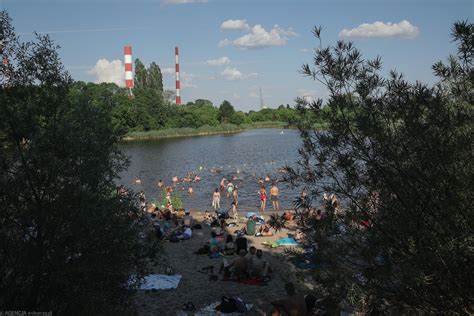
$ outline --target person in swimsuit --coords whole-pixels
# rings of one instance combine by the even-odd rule
[[[225,186],[226,178],[223,177],[221,180],[219,189],[222,193],[225,189]]]
[[[234,186],[232,182],[229,181],[228,185],[227,183],[227,197],[228,199],[231,195],[232,197],[233,189],[234,191]]]
[[[272,186],[270,192],[273,209],[274,211],[278,211],[279,209],[279,190],[274,181],[272,184]]]
[[[261,202],[261,206],[260,209],[262,213],[265,212],[265,211],[267,196],[266,190],[264,186],[262,185],[259,191],[259,197]]]
[[[218,188],[216,188],[214,193],[213,194],[212,207],[216,210],[220,208],[220,193]]]

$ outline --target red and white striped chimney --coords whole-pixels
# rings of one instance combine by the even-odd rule
[[[124,48],[124,52],[125,72],[125,80],[126,86],[129,90],[129,95],[133,97],[132,89],[134,86],[133,72],[132,57],[132,50],[131,46],[125,46]]]
[[[179,66],[179,51],[178,47],[175,47],[175,63],[176,81],[176,105],[180,105],[181,104],[180,89],[180,85]]]

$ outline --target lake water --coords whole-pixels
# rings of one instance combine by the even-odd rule
[[[268,175],[271,180],[281,180],[282,174],[278,170],[288,164],[294,164],[298,157],[298,149],[301,143],[298,132],[294,130],[286,130],[282,131],[278,129],[257,129],[235,134],[155,140],[149,141],[137,141],[125,142],[120,146],[123,152],[130,157],[131,164],[128,170],[121,175],[121,183],[137,192],[143,189],[148,200],[157,199],[162,201],[162,194],[157,185],[159,179],[163,180],[166,185],[172,185],[172,177],[176,175],[181,179],[189,173],[196,174],[201,177],[201,181],[197,183],[178,183],[173,192],[180,195],[186,209],[199,210],[211,209],[212,191],[219,186],[222,176],[231,179],[235,175],[238,179],[232,182],[239,187],[239,211],[255,211],[259,209],[260,203],[257,192],[259,188],[258,179]],[[291,208],[299,193],[296,189],[291,189],[284,183],[279,182],[278,186],[280,191],[280,202],[281,208]],[[221,208],[229,208],[232,200],[222,193],[221,202]],[[193,187],[194,192],[191,196],[186,192],[189,186]],[[141,184],[136,184],[132,181],[137,177],[141,180]],[[271,210],[271,202],[267,200],[267,210]],[[268,196],[270,191],[270,183],[266,182]],[[221,172],[211,172],[217,169]]]

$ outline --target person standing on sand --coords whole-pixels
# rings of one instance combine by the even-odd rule
[[[261,203],[260,211],[263,213],[264,212],[265,212],[266,203],[267,197],[267,193],[264,185],[262,185],[259,191],[259,196]]]
[[[278,211],[279,209],[279,190],[274,181],[272,184],[272,186],[270,192],[273,209],[274,211]]]
[[[213,194],[212,207],[216,210],[220,208],[220,195],[219,188],[216,188]]]

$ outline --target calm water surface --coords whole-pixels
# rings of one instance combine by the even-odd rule
[[[283,135],[279,129],[257,129],[236,134],[145,141],[127,142],[121,145],[122,151],[130,157],[131,164],[128,170],[121,175],[121,183],[137,192],[143,189],[149,201],[155,199],[162,200],[162,194],[157,185],[158,180],[162,179],[166,185],[172,184],[172,177],[176,175],[181,179],[190,173],[200,175],[201,181],[197,183],[178,183],[174,190],[182,199],[185,208],[202,210],[211,209],[212,191],[218,187],[223,176],[230,180],[235,175],[238,179],[232,182],[239,187],[239,211],[254,211],[258,210],[260,203],[257,192],[259,188],[258,179],[263,178],[267,175],[273,180],[279,180],[283,176],[278,170],[287,164],[294,164],[297,159],[297,150],[301,143],[298,132],[293,130],[284,130]],[[281,207],[290,208],[298,194],[297,190],[291,190],[285,183],[278,183]],[[222,194],[221,203],[221,208],[230,208],[231,199]],[[189,186],[193,187],[194,192],[191,196],[186,192]],[[132,180],[137,177],[142,180],[140,184],[134,184]],[[270,188],[270,183],[266,183],[267,192],[269,196]],[[271,202],[267,200],[267,209],[271,210]],[[217,168],[221,172],[211,172]]]

